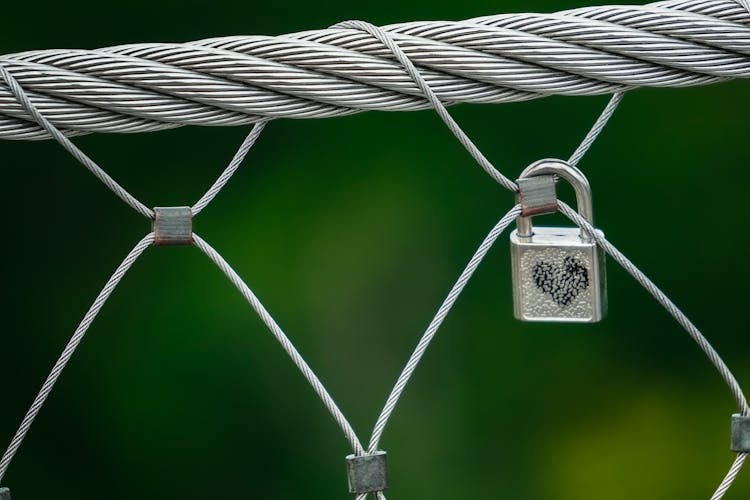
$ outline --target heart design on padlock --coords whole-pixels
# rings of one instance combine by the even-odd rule
[[[567,306],[581,293],[589,287],[589,275],[586,266],[578,259],[572,256],[566,256],[563,261],[561,266],[544,261],[537,261],[532,270],[532,275],[534,282],[539,289],[550,296],[557,305],[562,307]]]

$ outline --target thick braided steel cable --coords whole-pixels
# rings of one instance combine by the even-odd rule
[[[186,125],[236,125],[276,118],[317,118],[346,115],[367,110],[404,111],[430,107],[422,91],[386,47],[361,31],[337,28],[275,36],[226,37],[181,44],[138,44],[94,50],[41,50],[0,56],[0,63],[17,78],[39,110],[66,135],[96,132],[139,132]],[[734,0],[673,0],[646,5],[588,7],[552,14],[507,14],[456,22],[437,21],[396,24],[381,28],[393,36],[443,103],[499,103],[532,99],[549,95],[589,95],[613,93],[639,87],[674,87],[707,84],[733,78],[750,78],[750,13]],[[49,137],[7,89],[0,88],[0,139],[41,139]]]
[[[702,333],[665,293],[634,264],[585,219],[573,209],[562,201],[558,201],[559,210],[581,228],[585,228],[610,257],[614,260],[624,269],[645,289],[654,297],[657,301],[678,323],[691,337],[705,354],[724,380],[738,405],[742,415],[750,416],[750,408],[746,397],[740,385],[729,368],[719,354]],[[747,453],[739,453],[727,474],[710,500],[721,500],[738,475],[747,457]]]
[[[55,384],[86,334],[97,315],[129,269],[141,255],[154,242],[154,233],[150,233],[138,242],[117,268],[94,301],[61,354],[37,395],[5,452],[0,460],[0,481],[1,481],[36,417],[53,389]]]

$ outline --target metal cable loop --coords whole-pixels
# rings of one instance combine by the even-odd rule
[[[97,132],[141,132],[186,125],[233,126],[277,118],[318,118],[340,116],[370,110],[404,111],[430,108],[426,94],[386,45],[361,30],[338,28],[274,36],[225,37],[186,43],[138,44],[92,50],[46,50],[0,55],[0,63],[13,73],[37,109],[66,136]],[[504,14],[456,22],[438,21],[403,23],[379,28],[394,40],[417,68],[439,102],[446,106],[456,103],[501,103],[533,99],[553,95],[588,95],[611,94],[639,87],[677,87],[709,84],[733,78],[750,78],[750,13],[736,0],[672,0],[646,5],[606,6],[575,9],[553,14]],[[0,88],[0,139],[44,139],[52,137],[7,90]]]

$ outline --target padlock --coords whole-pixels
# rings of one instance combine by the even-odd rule
[[[556,177],[566,180],[573,186],[576,196],[579,214],[593,226],[593,215],[591,191],[588,181],[581,171],[563,161],[547,159],[536,162],[525,169],[518,180],[519,190],[518,198],[522,211],[517,220],[517,229],[510,234],[515,317],[523,321],[574,322],[598,322],[605,316],[607,307],[605,261],[604,252],[587,230],[574,227],[532,227],[531,216],[557,211]]]

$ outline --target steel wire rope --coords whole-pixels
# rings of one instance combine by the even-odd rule
[[[55,384],[83,339],[92,323],[121,280],[137,259],[154,242],[154,234],[150,233],[140,240],[117,268],[94,301],[56,362],[38,394],[28,410],[5,452],[0,460],[0,480],[1,482],[10,464],[18,451],[34,420],[49,396]]]
[[[376,38],[382,43],[394,54],[406,70],[409,77],[416,82],[418,88],[427,98],[429,103],[438,110],[438,112],[454,134],[480,165],[499,183],[509,189],[515,190],[515,184],[502,174],[496,170],[454,121],[450,117],[444,107],[440,99],[423,77],[419,70],[412,64],[410,59],[392,39],[389,35],[379,29],[364,23],[355,23],[348,26],[357,29],[363,29]],[[631,263],[629,268],[626,263],[630,262],[611,245],[602,243],[603,247],[609,253],[639,281],[677,320],[691,335],[701,347],[715,366],[717,367],[739,402],[743,414],[748,415],[748,410],[747,403],[738,384],[729,370],[716,352],[711,346],[705,338],[674,305],[670,300]],[[152,215],[142,209],[151,210],[139,205],[140,202],[134,203],[128,199],[129,194],[113,181],[100,169],[84,155],[81,160],[78,155],[79,150],[69,142],[64,142],[64,134],[74,135],[81,132],[80,130],[71,130],[63,132],[57,131],[55,127],[35,108],[31,101],[31,98],[23,94],[23,90],[20,90],[20,98],[16,95],[21,87],[17,83],[14,87],[12,78],[8,78],[8,74],[4,68],[0,68],[3,72],[4,79],[8,82],[10,89],[25,112],[41,125],[41,128],[49,135],[61,142],[66,149],[83,163],[98,177],[114,191],[119,196],[130,205],[142,214],[147,216]],[[661,2],[658,4],[653,4],[653,8],[677,9],[681,9],[685,12],[709,16],[728,22],[734,22],[739,21],[747,25],[747,12],[737,13],[737,9],[732,9],[720,4],[727,3],[710,0],[701,1],[689,0],[680,2],[673,1],[669,2]],[[493,229],[478,250],[464,271],[443,305],[449,304],[447,308],[449,310],[469,278],[500,233],[499,227],[504,224],[503,229],[515,218],[510,216],[519,207],[514,207]],[[589,133],[584,140],[571,157],[570,163],[574,164],[578,162],[594,141],[619,103],[623,94],[619,92],[614,95]],[[734,76],[731,72],[736,71],[729,62],[724,62],[714,68],[715,73],[712,78],[705,78],[697,76],[683,76],[680,83],[676,80],[669,81],[669,84],[684,84],[706,83]],[[210,246],[198,237],[196,237],[196,242],[202,242],[201,245],[204,245],[203,251],[224,271],[227,276],[251,303],[252,306],[253,301],[249,299],[245,292],[244,288],[249,289],[234,272],[234,280],[232,276],[233,271],[223,259],[218,262],[214,258],[221,259],[220,255],[214,251],[212,256],[212,250]],[[739,454],[732,467],[712,498],[716,500],[720,499],[732,483],[739,471],[746,457],[746,454]],[[239,164],[234,162],[226,170],[233,169],[227,176],[222,175],[215,183],[199,202],[199,211],[208,203],[228,180],[233,172]],[[587,15],[592,19],[597,18],[606,17],[606,8],[591,8],[587,9],[580,9],[567,12],[571,15],[578,15],[585,19]],[[481,23],[492,25],[493,24],[500,25],[503,21],[507,21],[511,17],[496,16],[476,21],[477,25]],[[442,306],[433,322],[437,321],[438,323],[432,334],[439,328],[439,324],[448,312]],[[34,128],[23,125],[25,127],[24,137],[44,137],[44,135],[37,132],[30,131]],[[361,40],[350,36],[349,39],[343,41],[340,45],[345,46],[352,43],[361,45]],[[235,122],[261,121],[261,129],[265,120],[261,118],[252,117],[247,119],[237,118]],[[10,117],[9,119],[11,124],[18,124],[28,117]],[[574,215],[565,212],[571,208],[561,203],[561,211],[567,215],[575,219]],[[0,133],[9,130],[8,125],[0,120]],[[715,40],[709,42],[702,40],[701,42],[709,45],[720,46],[722,42]],[[141,122],[141,129],[157,127],[157,125]],[[747,52],[746,47],[741,46],[738,48],[733,46],[732,50],[738,50],[743,54]],[[669,61],[672,67],[678,67],[684,64],[679,61]],[[333,112],[333,114],[346,114],[355,110],[350,109]],[[49,96],[40,96],[40,102],[49,103]],[[403,109],[415,109],[423,107],[425,105],[407,106]],[[741,69],[744,64],[744,62],[735,58]],[[375,494],[381,499],[385,498],[381,491]],[[173,126],[182,122],[176,121],[164,126]],[[710,61],[703,60],[703,64],[709,64],[709,73],[711,72],[710,67]],[[746,2],[738,0],[738,3],[747,7]],[[298,34],[301,40],[305,38],[306,34]],[[430,74],[431,69],[422,70],[426,74]],[[256,310],[264,321],[266,321],[260,311]],[[695,60],[691,62],[698,64],[701,60]],[[740,69],[739,75],[742,76],[744,70]],[[522,98],[520,93],[513,98]],[[34,96],[37,94],[31,91],[29,95]],[[393,32],[398,30],[400,26],[397,25]],[[320,388],[325,391],[324,387],[320,383]],[[250,135],[243,145],[247,143],[250,138]],[[357,446],[352,442],[356,452]],[[611,87],[610,90],[616,89],[619,87]],[[218,263],[223,262],[226,268]],[[352,434],[356,441],[356,437],[351,429]],[[705,32],[701,32],[701,36],[705,36]],[[0,105],[4,102],[0,97]],[[429,342],[423,346],[425,350]],[[325,398],[319,394],[326,404]],[[0,475],[0,479],[4,473],[4,469]],[[727,61],[732,60],[731,54]],[[383,426],[388,421],[386,417]],[[683,33],[684,38],[689,36]],[[530,98],[534,96],[526,96],[525,98]],[[460,287],[457,292],[455,287]],[[268,314],[268,319],[273,322]],[[251,291],[250,296],[254,297]],[[117,271],[113,277],[117,276]],[[304,359],[300,357],[304,364]],[[357,452],[362,452],[365,450],[360,450]],[[711,22],[716,21],[713,18]],[[239,155],[243,148],[241,147]],[[59,376],[59,370],[56,375]],[[364,498],[363,495],[358,498]],[[465,34],[461,36],[469,36]],[[199,41],[196,45],[200,45]],[[226,120],[223,124],[227,124]],[[424,352],[424,349],[419,355]],[[639,22],[643,21],[641,18]],[[13,126],[9,128],[12,130]],[[121,277],[120,275],[117,282]]]
[[[67,49],[31,51],[0,56],[0,63],[13,73],[41,114],[67,136],[96,132],[142,132],[187,125],[233,126],[277,118],[317,118],[341,116],[368,110],[404,111],[430,108],[424,93],[386,47],[360,31],[340,27],[275,36],[235,36],[185,43],[137,44],[93,50]],[[734,78],[750,78],[750,12],[745,8],[748,0],[672,0],[644,5],[586,7],[550,14],[519,13],[488,16],[462,21],[436,21],[403,23],[381,27],[396,40],[441,101],[447,105],[464,102],[500,103],[533,99],[551,95],[586,95],[611,94],[641,87],[675,87],[710,84]],[[46,139],[51,135],[10,93],[0,88],[0,139]]]

